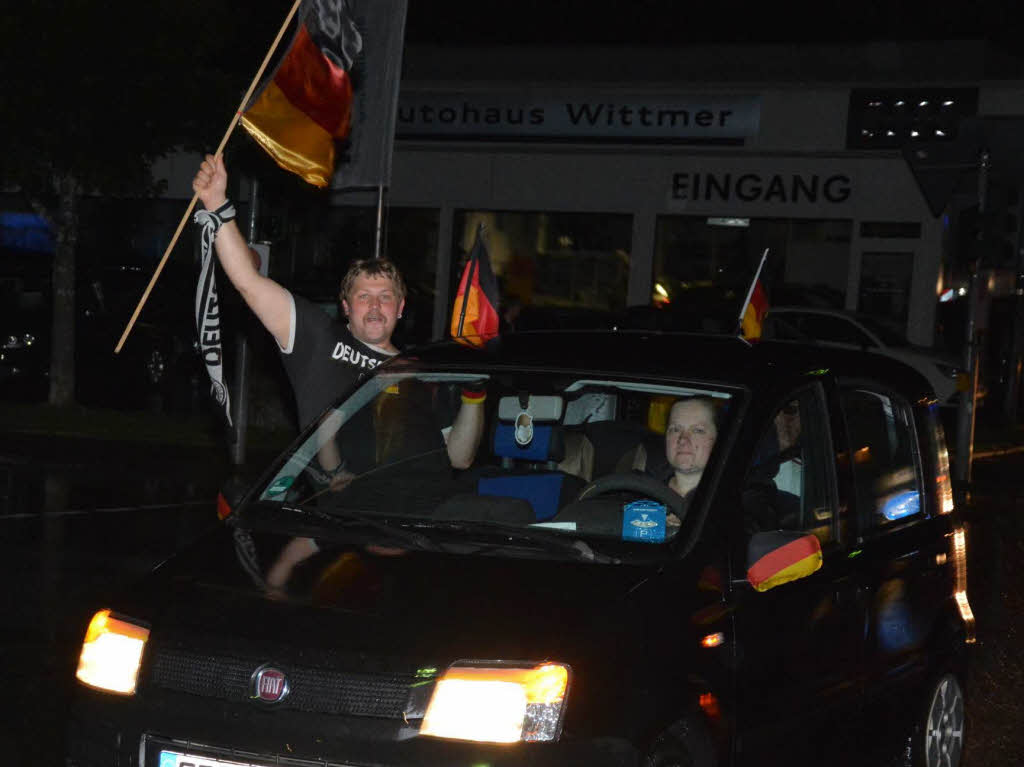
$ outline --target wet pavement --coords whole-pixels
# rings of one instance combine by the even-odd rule
[[[0,435],[0,572],[6,585],[0,594],[0,663],[8,692],[0,698],[0,740],[8,750],[0,764],[49,766],[63,764],[64,711],[72,688],[76,649],[89,616],[125,583],[147,571],[216,524],[216,496],[221,484],[234,472],[226,449],[207,446],[173,446],[117,443],[99,440]],[[249,455],[251,466],[262,467],[272,454]]]
[[[224,448],[135,445],[89,440],[0,435],[0,553],[5,586],[0,600],[0,660],[5,682],[0,708],[0,737],[6,748],[2,764],[54,767],[63,763],[64,712],[72,689],[77,650],[87,617],[124,583],[145,572],[214,525],[216,492],[233,471]],[[967,765],[1016,765],[1024,755],[1024,667],[1019,660],[1024,648],[1024,452],[1012,448],[977,461],[970,501],[965,507],[969,528],[969,592],[979,626],[968,688]],[[273,455],[250,453],[250,477]]]

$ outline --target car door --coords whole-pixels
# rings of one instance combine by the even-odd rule
[[[925,460],[929,446],[927,436],[931,423],[915,423],[920,418],[927,418],[927,411],[917,411],[899,394],[866,384],[843,387],[841,398],[851,449],[858,539],[858,585],[865,596],[866,616],[863,677],[868,710],[872,712],[876,732],[892,731],[894,722],[903,721],[903,713],[920,705],[912,693],[932,669],[934,643],[942,623],[943,612],[950,609],[953,589],[949,560],[949,518],[938,512],[936,496],[924,473],[934,462]]]
[[[736,650],[737,763],[753,765],[797,764],[817,759],[819,754],[841,754],[852,750],[837,745],[853,737],[860,702],[858,672],[864,616],[851,563],[846,508],[840,497],[832,435],[837,415],[829,403],[823,383],[817,382],[791,391],[776,403],[765,423],[745,481],[732,580]],[[821,545],[821,569],[810,575],[760,593],[744,580],[748,545],[756,533],[775,530],[814,535]],[[795,481],[782,464],[794,459],[799,461],[799,476]]]

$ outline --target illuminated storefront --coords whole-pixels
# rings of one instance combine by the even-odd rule
[[[971,43],[924,43],[907,46],[864,45],[843,48],[767,46],[636,51],[625,49],[499,49],[484,54],[463,48],[406,50],[387,219],[387,253],[410,275],[416,305],[402,328],[405,342],[444,336],[459,265],[482,225],[504,296],[538,315],[565,319],[572,308],[595,319],[628,307],[700,307],[704,301],[731,301],[748,282],[765,247],[770,253],[765,275],[773,304],[804,303],[865,311],[898,325],[915,344],[933,343],[937,296],[942,290],[955,216],[932,214],[899,145],[926,130],[936,141],[954,137],[959,118],[973,114],[1024,114],[1024,92],[1005,76],[988,79],[980,47]],[[317,285],[330,285],[351,257],[372,252],[376,197],[371,193],[335,192],[328,211],[293,209],[281,232],[276,276],[299,291],[313,273]]]

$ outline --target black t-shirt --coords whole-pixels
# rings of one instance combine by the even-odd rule
[[[293,296],[294,308],[292,345],[290,351],[282,350],[281,357],[296,397],[300,428],[304,428],[316,419],[330,404],[362,378],[366,377],[379,365],[392,356],[355,339],[345,322],[334,319],[321,309],[302,297]]]

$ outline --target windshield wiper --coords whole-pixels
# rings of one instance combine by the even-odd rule
[[[477,538],[465,543],[475,546],[474,554],[503,550],[511,544],[529,544],[547,551],[567,555],[582,561],[618,564],[620,560],[595,550],[585,540],[542,528],[518,527],[486,522],[433,519],[425,517],[386,518],[360,510],[337,508],[329,512],[311,507],[282,504],[278,509],[323,523],[325,528],[365,527],[384,534],[397,541],[407,543],[421,550],[440,551],[446,548],[429,533],[453,533]]]
[[[601,563],[619,563],[619,560],[595,550],[584,540],[553,531],[527,527],[513,527],[506,525],[475,521],[440,520],[427,518],[423,519],[409,520],[409,524],[421,529],[440,530],[471,534],[486,533],[490,536],[497,536],[504,539],[500,542],[489,542],[476,551],[497,551],[515,542],[539,545],[546,551],[567,554],[579,560]]]
[[[349,509],[339,509],[329,512],[314,508],[282,504],[280,508],[285,511],[312,518],[325,523],[332,528],[344,527],[366,527],[385,534],[393,539],[410,544],[424,550],[439,550],[439,546],[427,536],[409,529],[405,521],[399,522],[363,512]]]

